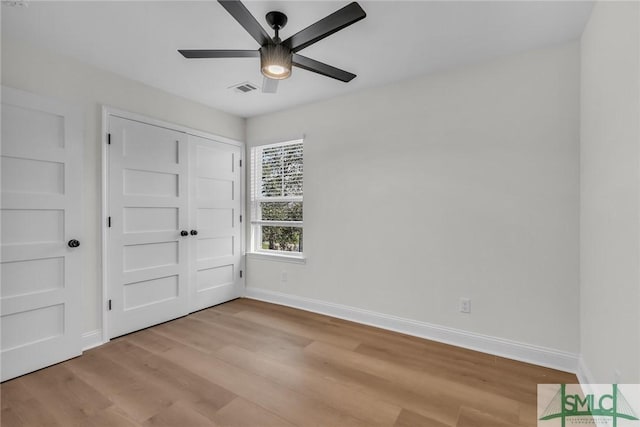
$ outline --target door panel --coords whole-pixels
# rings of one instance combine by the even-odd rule
[[[109,296],[112,308],[109,314],[109,336],[114,337],[188,314],[189,238],[180,235],[180,231],[188,229],[187,204],[188,155],[186,134],[179,132],[118,117],[109,116],[109,128],[111,143],[109,150],[109,194],[111,225],[109,232]]]
[[[81,332],[80,328],[82,248],[70,248],[66,242],[71,239],[81,240],[82,115],[79,110],[54,100],[7,88],[2,88],[2,147],[1,156],[2,178],[2,208],[0,212],[2,254],[0,295],[2,318],[0,351],[2,360],[2,377],[3,381],[81,354]]]
[[[179,228],[179,208],[175,207],[123,207],[123,225],[125,233],[140,233],[154,231],[171,231],[173,232]]]
[[[49,194],[64,194],[64,163],[20,158],[15,157],[3,156],[1,164],[3,187],[5,191],[10,192],[34,193]]]
[[[125,247],[123,255],[124,261],[124,272],[139,270],[143,270],[156,267],[176,265],[179,263],[179,242],[171,241],[169,242],[162,242],[144,243],[132,245]]]
[[[241,148],[200,137],[190,136],[191,168],[191,196],[190,210],[191,222],[198,232],[193,246],[191,299],[190,308],[194,311],[227,301],[240,296],[242,291],[242,281],[240,277],[241,247],[241,175],[240,170]]]

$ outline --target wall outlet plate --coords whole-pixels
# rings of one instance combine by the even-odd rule
[[[459,311],[462,313],[470,313],[471,311],[471,300],[468,298],[460,298],[459,303]]]

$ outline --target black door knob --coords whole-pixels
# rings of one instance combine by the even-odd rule
[[[192,236],[196,236],[198,234],[197,230],[191,230],[190,233]]]
[[[80,246],[80,242],[78,240],[74,239],[68,241],[68,246],[72,248],[76,248],[76,247]]]
[[[182,235],[180,236],[188,236],[189,232],[188,234],[188,231],[184,230],[182,230],[180,234]]]

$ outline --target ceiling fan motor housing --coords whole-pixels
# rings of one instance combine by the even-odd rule
[[[266,44],[260,48],[261,68],[262,74],[268,78],[279,80],[286,79],[291,75],[292,63],[292,57],[291,50],[281,44]]]

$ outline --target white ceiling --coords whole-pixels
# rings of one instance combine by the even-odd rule
[[[530,49],[564,42],[580,37],[593,3],[578,1],[409,1],[359,1],[367,15],[365,19],[303,50],[301,54],[357,74],[351,83],[343,83],[294,67],[292,77],[280,83],[277,94],[250,93],[241,95],[228,87],[246,81],[262,85],[258,58],[195,60],[185,60],[176,49],[257,49],[258,45],[216,1],[206,1],[113,1],[29,2],[27,8],[2,5],[2,37],[14,38],[50,49],[129,78],[243,117],[249,117],[400,80],[427,73]],[[264,16],[268,11],[278,10],[287,14],[290,20],[280,35],[284,39],[347,4],[342,1],[248,1],[244,4],[265,28]]]

